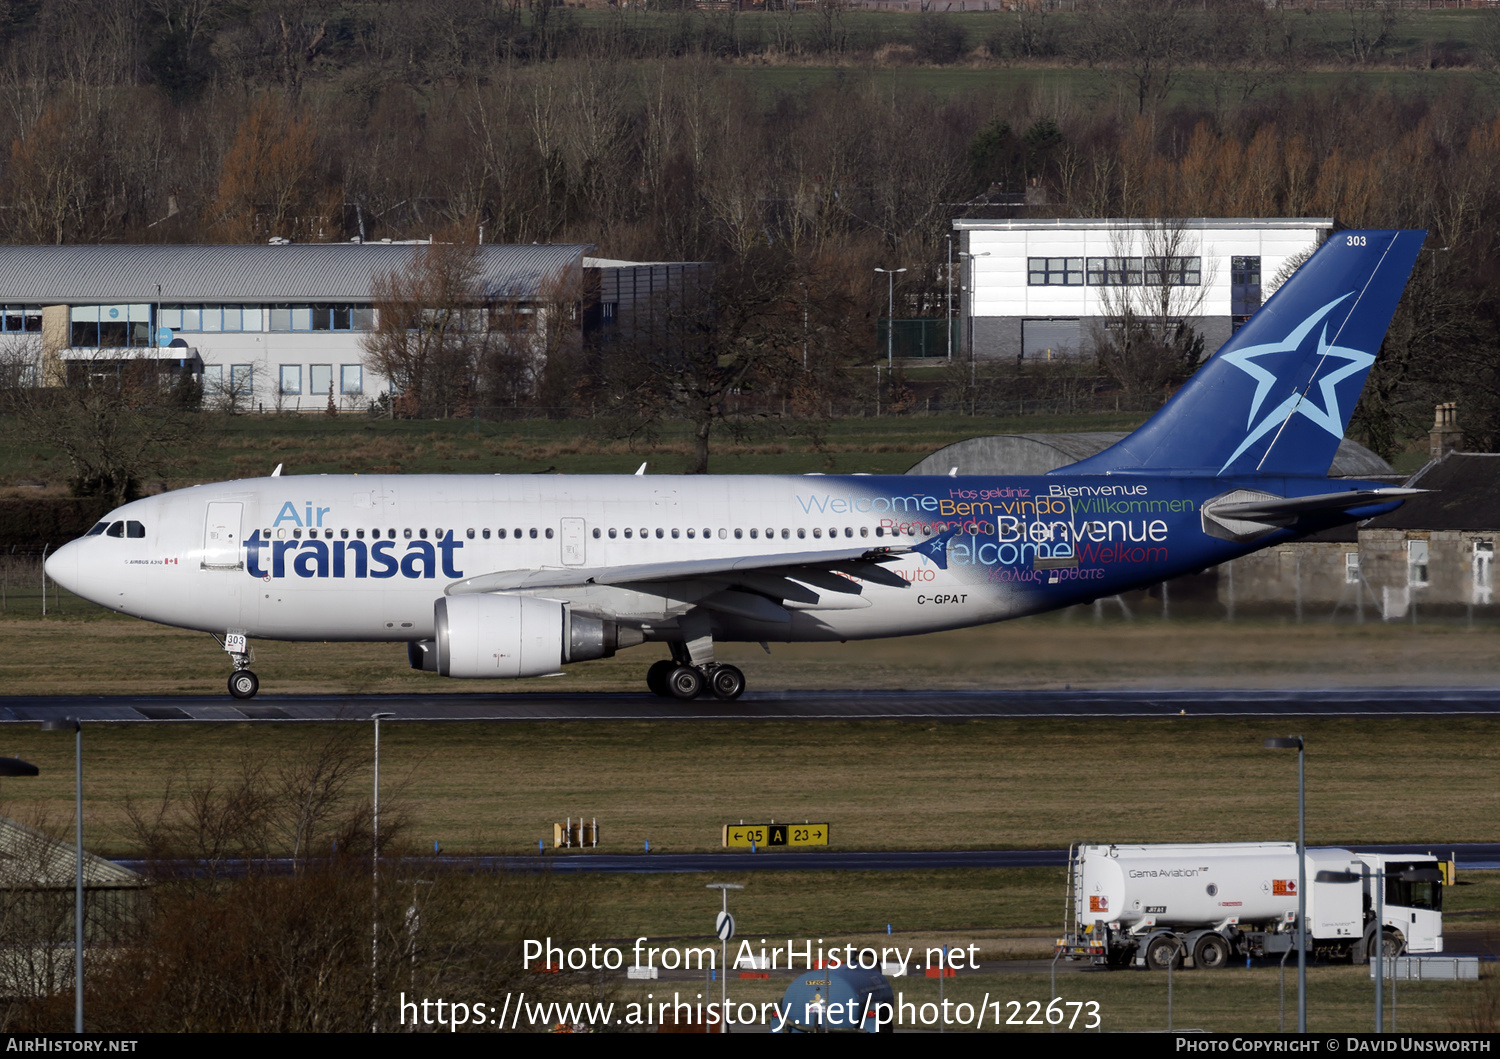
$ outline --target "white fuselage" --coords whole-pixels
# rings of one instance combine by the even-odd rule
[[[118,612],[174,626],[284,640],[409,641],[433,637],[435,601],[459,579],[501,571],[630,567],[855,548],[906,546],[931,538],[938,516],[923,509],[919,497],[889,496],[875,484],[901,480],[871,478],[868,494],[829,496],[834,480],[817,477],[457,476],[373,476],[272,477],[194,487],[126,504],[105,520],[138,524],[137,535],[92,534],[66,545],[49,562],[49,573],[66,588]],[[885,565],[911,584],[906,589],[865,582],[859,594],[822,593],[817,603],[786,602],[790,623],[717,615],[714,634],[723,639],[794,641],[880,637],[983,624],[1013,616],[1028,608],[1003,586],[979,584],[916,553]],[[666,638],[703,586],[665,579],[626,587],[586,584],[534,593],[642,627],[648,639]]]

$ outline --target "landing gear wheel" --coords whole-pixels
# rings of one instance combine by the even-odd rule
[[[1167,936],[1159,936],[1149,943],[1146,953],[1146,962],[1149,970],[1166,970],[1169,966],[1181,968],[1181,947],[1174,938]]]
[[[1199,939],[1194,952],[1195,966],[1201,969],[1220,969],[1228,964],[1231,952],[1228,942],[1219,934],[1208,934]]]
[[[696,698],[703,692],[705,681],[703,675],[698,669],[688,665],[677,665],[668,675],[666,683],[670,696],[682,700],[691,700]]]
[[[745,691],[745,679],[742,671],[731,665],[720,665],[713,669],[709,678],[709,687],[715,698],[728,701],[736,699]]]
[[[667,686],[668,677],[678,664],[673,661],[669,660],[659,660],[649,667],[646,676],[646,680],[649,690],[661,697],[671,697],[672,693]]]
[[[234,671],[228,679],[228,690],[232,697],[243,700],[253,698],[258,690],[258,678],[254,673],[247,669]]]

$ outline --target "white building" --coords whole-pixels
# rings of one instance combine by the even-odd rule
[[[407,269],[424,246],[396,243],[371,244],[0,246],[0,342],[39,342],[45,372],[91,370],[114,355],[163,360],[174,370],[202,374],[207,394],[233,392],[242,408],[316,411],[326,408],[331,389],[340,407],[363,408],[389,386],[368,364],[361,339],[376,323],[371,291],[376,280]],[[585,245],[482,246],[476,285],[486,306],[510,319],[549,298],[562,282],[580,291]]]
[[[1162,313],[1192,325],[1205,339],[1204,355],[1212,354],[1261,305],[1262,293],[1285,267],[1316,248],[1333,229],[1332,218],[1011,220],[954,220],[959,243],[962,292],[959,307],[961,343],[980,359],[1046,360],[1091,354],[1095,334],[1128,311],[1148,317]]]

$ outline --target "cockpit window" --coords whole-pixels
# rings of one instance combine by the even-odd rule
[[[99,522],[87,532],[86,536],[92,536],[101,534],[105,532],[109,525],[109,522]]]
[[[126,536],[129,538],[143,538],[146,536],[144,525],[138,521],[131,520],[126,522]]]
[[[112,537],[119,538],[124,536],[125,523],[122,521],[115,521],[109,525],[105,535]]]

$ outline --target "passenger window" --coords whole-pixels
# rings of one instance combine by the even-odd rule
[[[743,531],[737,527],[734,532],[735,539],[742,539],[743,535]]]
[[[483,539],[488,540],[491,538],[491,531],[488,527],[481,530]]]
[[[426,540],[428,536],[427,528],[420,528],[419,533],[420,539]]]
[[[126,522],[126,536],[129,538],[145,538],[145,532],[143,524],[137,521],[131,520]]]
[[[787,528],[783,528],[781,531],[781,536],[783,540],[790,539],[790,530]]]
[[[513,537],[519,540],[523,537],[523,533],[522,529],[518,527],[514,531]],[[534,530],[532,535],[535,536]]]
[[[799,539],[805,539],[806,535],[806,530],[803,528],[798,528],[797,535]]]
[[[631,539],[633,532],[631,528],[625,528],[623,532],[625,539]]]
[[[124,534],[124,521],[115,521],[109,525],[107,532],[108,536],[116,538],[123,538]]]
[[[409,528],[405,528],[402,530],[404,539],[412,539],[412,530]]]
[[[876,526],[875,531],[876,538],[883,537],[884,533],[883,527]]]
[[[815,527],[813,530],[813,534],[814,538],[822,539],[822,531],[821,527]],[[803,535],[799,530],[799,536]]]
[[[757,528],[750,528],[749,534],[751,539],[757,539],[759,535],[759,532]]]
[[[466,537],[471,540],[475,539],[476,534],[474,528],[469,528],[466,532]]]
[[[107,530],[109,523],[105,522],[100,522],[90,529],[85,536],[92,536],[102,534]]]
[[[689,539],[694,539],[696,535],[696,532],[694,528],[689,527],[686,531],[686,534]],[[676,536],[676,532],[674,529],[674,537]]]
[[[601,530],[595,526],[592,531],[592,535],[594,539],[600,539],[601,535]]]
[[[671,531],[671,535],[672,539],[680,539],[680,533],[679,529],[674,527]]]
[[[355,536],[360,539],[363,539],[365,536],[365,530],[362,528],[356,528],[355,532]]]
[[[503,528],[499,528],[496,532],[497,538],[503,540],[507,538],[507,530]]]
[[[655,534],[657,539],[664,539],[664,531],[662,527],[656,528]]]
[[[324,529],[324,535],[325,539],[332,539],[334,535],[332,528]],[[348,531],[345,531],[346,536]]]
[[[300,539],[302,534],[301,528],[293,528],[292,534],[294,539]]]
[[[529,535],[531,539],[536,539],[538,536],[538,530],[534,527],[529,529]]]
[[[545,535],[546,539],[553,539],[554,535],[553,529],[549,527],[545,529]]]
[[[868,537],[868,527],[862,526],[860,529],[860,536],[864,538]]]
[[[616,528],[610,528],[608,531],[608,535],[609,539],[617,539],[617,532]]]

